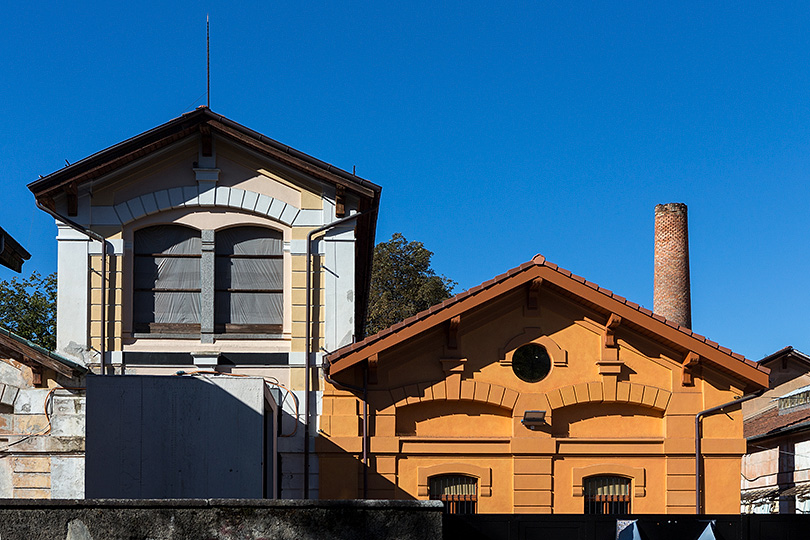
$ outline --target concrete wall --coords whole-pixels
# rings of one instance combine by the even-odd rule
[[[257,539],[325,539],[348,540],[373,538],[407,540],[440,540],[442,536],[442,505],[436,502],[356,501],[329,502],[295,501],[200,500],[150,500],[128,501],[117,500],[53,501],[0,501],[0,536],[4,540],[96,540],[118,538],[148,538],[152,540],[183,540],[193,538],[216,540]]]

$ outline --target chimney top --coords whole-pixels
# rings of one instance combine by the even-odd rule
[[[691,310],[687,207],[684,203],[657,204],[655,208],[654,291],[654,312],[686,328],[691,328]]]

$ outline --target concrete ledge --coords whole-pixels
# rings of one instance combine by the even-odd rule
[[[97,540],[111,538],[149,538],[165,540],[200,538],[231,540],[246,538],[317,538],[345,540],[372,538],[396,538],[402,540],[442,540],[442,504],[438,501],[345,500],[341,501],[303,500],[207,499],[125,500],[115,499],[61,500],[38,500],[0,499],[0,537],[4,540]]]

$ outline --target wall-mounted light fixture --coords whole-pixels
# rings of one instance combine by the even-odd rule
[[[545,419],[546,411],[544,410],[526,410],[522,420],[522,424],[528,428],[533,430],[543,426],[549,426]]]

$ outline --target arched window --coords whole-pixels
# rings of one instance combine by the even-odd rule
[[[584,514],[629,514],[631,498],[631,480],[625,477],[615,476],[593,476],[584,479],[584,487],[585,503]]]
[[[431,500],[441,500],[444,504],[444,512],[447,514],[473,514],[477,512],[477,478],[464,475],[442,475],[431,477],[429,483],[429,495]]]
[[[283,318],[283,237],[280,231],[258,227],[236,227],[217,231],[215,239],[215,330],[219,333],[245,332],[250,333],[281,333]]]
[[[133,321],[135,332],[187,333],[200,331],[200,266],[201,240],[199,231],[186,227],[174,225],[160,225],[137,230],[134,235],[134,268]]]

